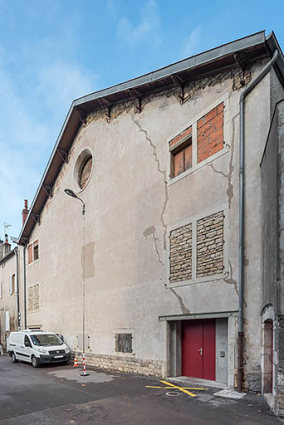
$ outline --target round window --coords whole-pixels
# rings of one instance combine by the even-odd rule
[[[73,182],[74,184],[74,188],[77,192],[85,189],[90,179],[92,170],[93,162],[93,157],[92,152],[89,148],[85,148],[79,155],[75,164],[74,171],[74,175],[73,173],[74,178]]]
[[[78,182],[81,189],[84,189],[90,177],[90,175],[92,167],[92,156],[88,156],[84,162],[83,162],[80,173],[79,174],[79,182]]]

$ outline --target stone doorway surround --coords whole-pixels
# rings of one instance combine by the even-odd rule
[[[237,312],[227,312],[225,313],[215,313],[193,314],[187,315],[165,316],[159,317],[160,321],[166,321],[167,325],[167,343],[166,341],[167,349],[167,376],[174,377],[181,377],[181,321],[185,320],[214,319],[227,319],[227,347],[228,369],[228,378],[226,384],[229,388],[234,388],[235,384],[236,369],[235,368],[235,356],[237,340]],[[217,379],[215,384],[218,384]]]

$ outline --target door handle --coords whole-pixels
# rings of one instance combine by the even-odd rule
[[[199,350],[198,348],[198,352],[200,353],[201,356],[202,354],[202,348],[201,348]]]

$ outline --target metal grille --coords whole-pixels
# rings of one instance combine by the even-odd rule
[[[53,350],[49,351],[49,354],[53,355],[54,354],[64,354],[65,352],[65,350]]]
[[[116,334],[115,337],[115,348],[116,352],[131,353],[132,353],[132,338],[133,340],[132,334],[123,333],[121,334]]]

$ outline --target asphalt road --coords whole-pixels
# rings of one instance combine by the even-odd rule
[[[283,423],[270,412],[260,396],[252,395],[247,395],[241,400],[226,399],[213,395],[218,390],[210,388],[203,390],[186,390],[197,396],[193,397],[175,388],[164,388],[166,384],[161,383],[158,379],[141,377],[125,374],[108,374],[91,370],[89,377],[80,377],[81,370],[68,366],[50,366],[34,369],[31,365],[24,363],[13,364],[8,356],[0,356],[0,425],[27,425],[38,424],[43,425],[68,424],[129,425],[137,424],[142,425],[173,425],[177,424],[198,425],[265,425],[279,424]],[[146,388],[150,386],[163,388]]]

